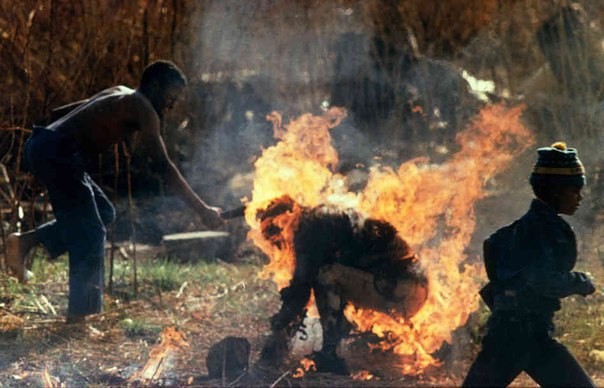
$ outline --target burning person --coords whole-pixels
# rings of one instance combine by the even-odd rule
[[[280,249],[284,249],[287,243],[282,233],[280,216],[289,216],[293,213],[299,213],[293,239],[295,266],[290,285],[281,290],[282,307],[271,319],[272,334],[261,353],[261,363],[275,365],[282,361],[287,352],[287,343],[302,323],[312,291],[315,297],[323,334],[323,348],[309,357],[315,362],[316,370],[344,374],[349,373],[346,363],[337,353],[337,346],[352,328],[344,315],[344,309],[348,303],[406,319],[416,314],[425,303],[428,292],[428,282],[414,254],[392,225],[384,221],[370,218],[364,220],[356,211],[342,211],[323,206],[315,208],[301,208],[290,197],[284,196],[272,202],[265,211],[258,213],[264,238]]]

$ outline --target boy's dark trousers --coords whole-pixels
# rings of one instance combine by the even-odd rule
[[[496,312],[490,317],[487,325],[488,331],[482,343],[482,348],[470,369],[463,383],[463,387],[507,387],[523,370],[541,386],[572,387],[595,387],[594,383],[566,347],[551,337],[553,326],[551,317],[536,314],[532,315],[517,315],[511,312]]]

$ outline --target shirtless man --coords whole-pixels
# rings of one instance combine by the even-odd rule
[[[69,256],[69,297],[67,322],[82,322],[86,315],[99,313],[102,308],[105,226],[115,220],[115,211],[111,203],[85,170],[84,158],[96,155],[135,135],[137,140],[154,162],[155,169],[163,175],[166,181],[189,206],[199,214],[203,223],[209,227],[216,227],[222,224],[220,209],[209,206],[195,193],[169,157],[160,132],[164,114],[171,110],[186,86],[186,78],[178,67],[169,61],[157,61],[148,66],[143,73],[138,88],[134,90],[124,86],[116,86],[105,90],[87,99],[64,106],[54,111],[60,118],[45,127],[34,126],[33,131],[24,148],[24,165],[46,186],[56,219],[25,233],[13,233],[7,239],[7,268],[22,282],[26,281],[25,256],[36,244],[41,243],[53,259],[66,252]]]

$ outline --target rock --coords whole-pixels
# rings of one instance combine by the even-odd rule
[[[244,372],[248,369],[249,365],[250,344],[247,339],[239,337],[228,336],[217,343],[211,346],[206,359],[206,364],[210,378],[235,377]]]

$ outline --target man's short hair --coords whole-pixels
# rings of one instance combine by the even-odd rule
[[[170,85],[176,85],[185,86],[187,83],[187,79],[183,72],[171,61],[163,60],[159,60],[150,64],[145,68],[141,77],[139,85],[140,89],[147,89],[151,84],[156,83],[161,87],[164,88]]]

